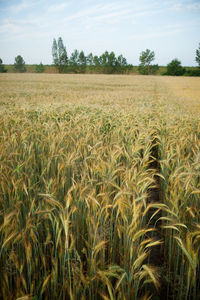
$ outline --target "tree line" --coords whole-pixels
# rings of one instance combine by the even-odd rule
[[[99,56],[91,54],[85,55],[84,51],[78,51],[76,48],[69,57],[66,48],[61,37],[59,37],[57,42],[54,38],[52,46],[52,52],[53,64],[59,73],[93,73],[116,74],[126,74],[130,73],[133,68],[132,64],[128,64],[126,58],[122,55],[116,56],[114,52],[110,52],[106,51]],[[180,76],[184,75],[189,76],[200,76],[200,42],[197,50],[196,48],[196,53],[195,60],[198,64],[198,68],[187,70],[181,65],[181,61],[176,58],[171,61],[167,66],[167,70],[161,75],[167,75]],[[146,75],[155,74],[158,72],[159,68],[158,64],[151,64],[155,59],[155,52],[150,50],[151,49],[146,49],[140,53],[138,70],[140,74]],[[25,62],[21,55],[15,57],[14,67],[14,71],[19,72],[26,72],[26,67]],[[38,65],[36,65],[35,70],[36,73],[42,73],[45,71],[45,67],[42,62]],[[5,67],[1,58],[0,59],[0,73],[7,72]]]
[[[105,51],[102,55],[98,56],[91,53],[86,56],[83,50],[79,52],[76,48],[71,54],[69,58],[61,37],[59,37],[57,43],[56,39],[53,40],[52,51],[53,63],[57,69],[59,73],[71,73],[69,72],[78,73],[86,73],[86,71],[91,71],[91,72],[111,74],[116,73],[121,73],[119,74],[127,73],[134,67],[130,64],[128,64],[126,58],[121,55],[117,57],[113,51],[111,52]]]

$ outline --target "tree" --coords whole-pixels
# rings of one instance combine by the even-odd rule
[[[53,40],[52,51],[53,62],[56,67],[57,68],[59,73],[61,73],[65,72],[68,64],[68,58],[66,48],[64,45],[61,37],[59,37],[57,43],[56,39]]]
[[[94,65],[94,58],[92,53],[91,53],[86,57],[86,61],[87,71],[91,72],[89,71],[94,71],[95,66]]]
[[[15,57],[14,69],[18,72],[26,72],[25,62],[23,58],[21,57],[23,56],[17,55],[19,56]]]
[[[117,59],[114,52],[113,51],[109,53],[108,54],[107,68],[107,72],[110,73],[115,73],[117,70]]]
[[[117,70],[117,59],[114,52],[113,51],[109,53],[110,52],[106,51],[99,57],[99,64],[103,73],[111,74],[116,72]]]
[[[58,65],[58,48],[56,39],[53,39],[52,51],[53,63],[57,68]]]
[[[180,61],[176,58],[177,59],[173,59],[167,66],[167,70],[166,75],[178,76],[182,76],[185,72],[185,68],[183,68]]]
[[[80,73],[85,73],[86,71],[86,67],[87,59],[83,51],[82,50],[79,54],[78,60],[79,70]]]
[[[36,65],[35,69],[35,73],[43,73],[45,70],[45,68],[43,64],[42,63],[41,61],[39,65]]]
[[[116,73],[121,73],[119,74],[123,73],[128,72],[132,69],[132,65],[128,64],[127,65],[127,61],[125,57],[122,56],[124,55],[120,55],[117,57],[116,66]]]
[[[94,62],[94,58],[92,53],[90,53],[86,58],[86,62],[88,66],[93,66]]]
[[[123,57],[123,55],[119,55],[117,58],[117,70],[118,72],[122,72],[123,73],[127,66],[127,62],[126,58]]]
[[[0,57],[0,73],[4,73],[8,71],[6,70],[2,60]]]
[[[147,50],[141,52],[139,59],[140,60],[140,64],[138,69],[140,73],[145,75],[154,74],[156,73],[159,67],[157,66],[159,65],[151,65],[151,63],[155,58],[155,52],[148,49],[145,49]]]
[[[79,59],[79,52],[76,48],[71,54],[69,62],[69,64],[71,68],[70,68],[73,72],[78,73]]]
[[[93,59],[93,62],[95,66],[96,67],[100,66],[100,60],[98,56],[96,54]]]
[[[195,59],[197,63],[199,68],[200,68],[200,44],[199,42],[199,47],[196,51],[196,55]]]

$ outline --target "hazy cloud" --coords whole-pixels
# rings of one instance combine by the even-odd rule
[[[48,7],[47,12],[53,12],[53,13],[62,11],[63,10],[69,6],[70,5],[69,1],[68,3],[64,2],[62,3],[51,5]]]
[[[176,11],[178,12],[191,10],[192,11],[200,11],[200,4],[199,0],[197,3],[196,1],[192,3],[190,2],[192,1],[185,1],[187,2],[181,1],[177,2],[173,2],[173,3],[170,8],[170,10]]]
[[[160,38],[168,36],[172,36],[181,32],[184,29],[177,28],[173,28],[168,30],[165,29],[161,31],[158,30],[158,31],[153,30],[143,34],[139,34],[133,35],[128,38],[131,40],[146,40],[156,38]]]
[[[16,14],[21,12],[25,10],[32,9],[33,7],[33,6],[37,5],[38,2],[30,0],[31,1],[27,0],[24,0],[19,3],[14,5],[12,5],[9,7],[7,8],[9,9],[11,13]]]

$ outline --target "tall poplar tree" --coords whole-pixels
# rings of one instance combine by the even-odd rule
[[[196,55],[195,59],[197,63],[199,68],[200,68],[200,44],[199,42],[199,46],[197,50],[196,51]]]
[[[53,40],[52,51],[53,62],[56,67],[57,68],[59,73],[64,73],[66,70],[68,63],[68,58],[66,48],[64,45],[61,37],[59,37],[57,43],[56,39]]]

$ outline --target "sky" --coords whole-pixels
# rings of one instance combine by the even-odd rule
[[[101,55],[105,50],[110,51],[114,51],[116,55],[122,54],[126,57],[128,62],[134,65],[138,65],[140,53],[148,48],[155,52],[155,59],[154,63],[161,65],[167,65],[173,58],[178,58],[184,66],[191,66],[196,65],[195,58],[195,52],[200,42],[200,0],[92,0],[18,0],[0,0],[0,56],[4,64],[13,64],[16,56],[21,55],[27,64],[52,64],[52,44],[54,38],[62,37],[65,46],[69,57],[74,49],[83,50],[87,56],[91,51],[94,55]]]

